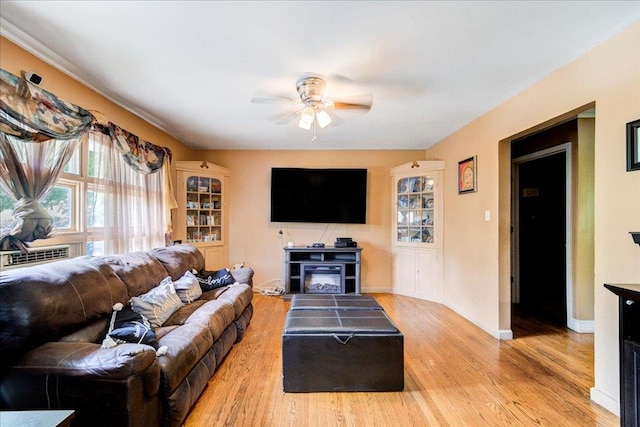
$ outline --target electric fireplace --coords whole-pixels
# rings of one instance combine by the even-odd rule
[[[341,294],[345,293],[344,286],[344,264],[302,264],[301,269],[301,282],[303,285],[302,293],[329,294]]]

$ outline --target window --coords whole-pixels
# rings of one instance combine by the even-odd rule
[[[56,232],[56,243],[70,243],[82,241],[86,249],[86,254],[95,256],[141,250],[164,245],[163,179],[161,171],[148,175],[137,173],[126,164],[107,137],[94,133],[85,145],[78,150],[64,170],[63,176],[40,203],[51,214]],[[12,224],[14,202],[7,193],[0,190],[0,229]]]
[[[59,232],[68,231],[75,231],[77,218],[75,214],[76,198],[76,184],[68,180],[60,180],[57,186],[53,187],[41,202],[41,204],[53,218],[53,225]],[[0,228],[6,228],[14,221],[13,210],[16,202],[11,198],[4,191],[0,191]]]

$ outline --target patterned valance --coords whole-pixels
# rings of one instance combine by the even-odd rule
[[[79,138],[88,131],[94,118],[90,112],[78,106],[65,101],[31,83],[4,70],[0,69],[0,131],[8,135],[12,135],[25,142],[39,142],[50,139],[68,140],[74,138]]]
[[[171,150],[146,141],[110,122],[103,126],[89,111],[65,101],[29,82],[0,68],[0,186],[16,203],[14,209],[14,222],[0,232],[0,250],[19,249],[26,253],[28,242],[49,237],[53,233],[52,218],[39,202],[56,183],[66,164],[80,144],[96,132],[106,135],[127,165],[138,173],[149,174],[162,170],[165,176],[164,207],[167,212],[176,205],[170,185],[169,163],[171,159]],[[166,226],[170,230],[170,213],[165,215]]]
[[[88,137],[88,131],[94,118],[92,114],[82,108],[63,100],[27,81],[0,69],[0,187],[15,201],[12,224],[0,231],[0,250],[19,249],[26,253],[29,242],[50,237],[53,232],[52,216],[38,203],[55,184],[76,148]]]
[[[171,152],[168,148],[159,146],[147,141],[141,139],[137,136],[123,129],[109,121],[108,131],[114,145],[118,150],[127,164],[138,172],[146,174],[154,173],[161,169],[165,161],[165,157],[169,162],[171,159]]]

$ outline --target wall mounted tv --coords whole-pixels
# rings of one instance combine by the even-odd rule
[[[296,168],[272,168],[271,181],[271,222],[340,223],[366,224],[367,169],[318,169]]]

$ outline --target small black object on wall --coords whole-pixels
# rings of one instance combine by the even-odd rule
[[[631,235],[633,239],[634,243],[640,245],[640,232],[630,232]]]
[[[640,119],[633,121],[626,124],[627,142],[627,171],[631,171],[640,170]]]

